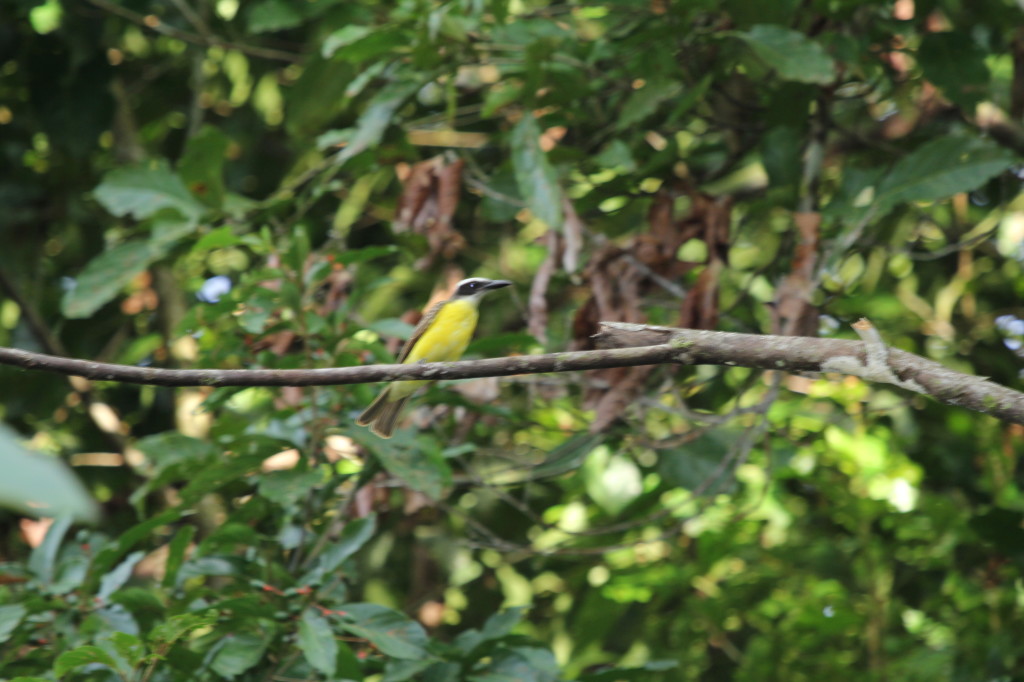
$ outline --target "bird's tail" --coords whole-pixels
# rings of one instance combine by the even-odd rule
[[[356,420],[357,425],[369,425],[371,432],[383,438],[390,438],[394,431],[398,417],[409,396],[390,400],[390,387],[383,390],[377,397]]]

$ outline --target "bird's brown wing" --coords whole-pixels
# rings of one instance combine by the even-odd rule
[[[412,334],[403,347],[397,359],[397,363],[404,363],[415,344],[420,338],[435,318],[443,305],[449,301],[447,299],[438,302],[429,309],[415,328]]]

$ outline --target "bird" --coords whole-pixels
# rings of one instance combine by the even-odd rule
[[[467,278],[458,283],[451,297],[436,304],[426,313],[403,347],[397,363],[437,362],[458,360],[463,354],[470,341],[478,321],[478,309],[481,299],[491,291],[511,285],[511,281],[480,278]],[[393,434],[400,412],[413,393],[429,381],[410,380],[390,383],[364,411],[356,420],[357,425],[369,426],[371,432],[383,438],[390,438]]]

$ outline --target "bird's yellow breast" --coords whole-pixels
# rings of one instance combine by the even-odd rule
[[[435,318],[415,343],[404,361],[406,363],[452,361],[457,360],[462,356],[472,337],[478,320],[478,311],[476,305],[467,301],[456,300],[447,302],[437,313]]]

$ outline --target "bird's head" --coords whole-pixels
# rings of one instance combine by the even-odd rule
[[[459,282],[452,297],[454,299],[459,299],[477,302],[490,291],[509,286],[512,282],[504,280],[494,280],[483,278],[468,278]]]

